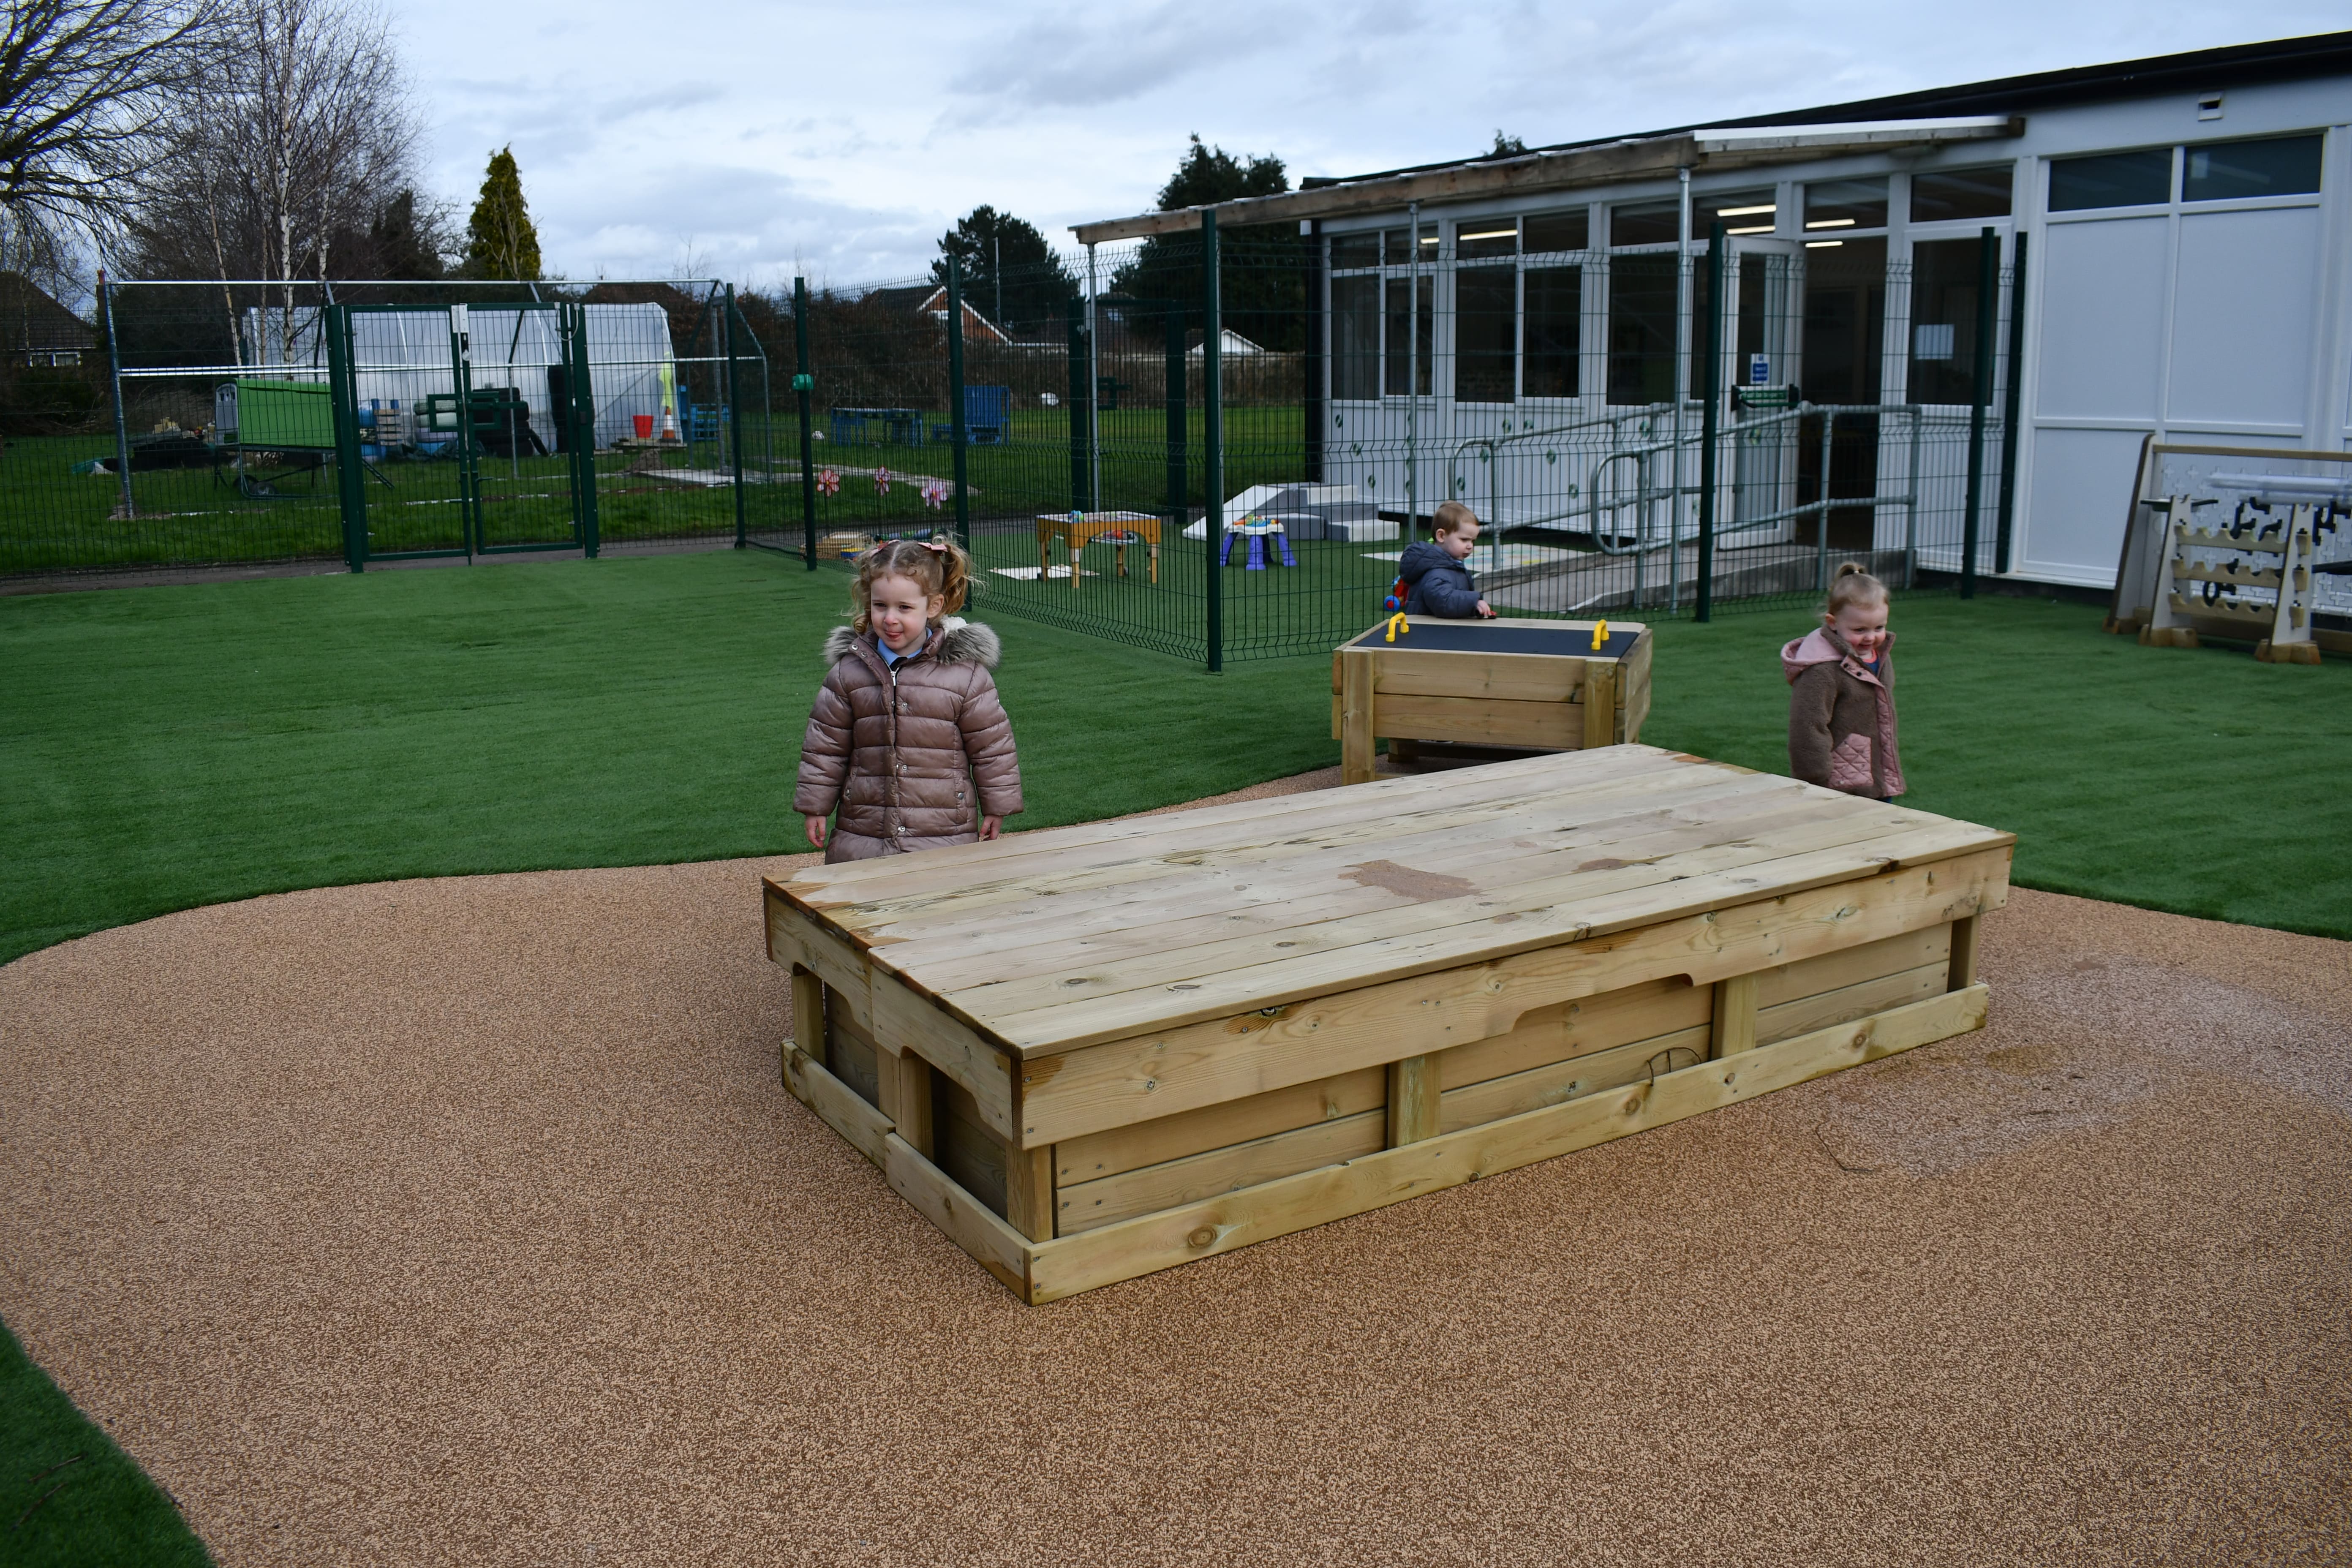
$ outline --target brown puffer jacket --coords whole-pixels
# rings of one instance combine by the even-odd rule
[[[827,846],[828,863],[975,841],[982,815],[1009,816],[1024,810],[1013,732],[990,672],[1000,659],[1000,640],[987,626],[950,619],[934,630],[926,647],[892,668],[886,663],[872,640],[844,626],[828,634],[824,650],[833,666],[818,693],[803,740],[794,807],[804,816],[839,815]]]
[[[1870,798],[1892,799],[1905,794],[1894,696],[1893,635],[1889,633],[1877,672],[1874,674],[1835,631],[1822,626],[1782,647],[1784,675],[1791,687],[1789,744],[1792,775],[1805,782]]]

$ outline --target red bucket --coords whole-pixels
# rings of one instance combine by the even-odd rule
[[[649,439],[653,437],[655,422],[653,415],[640,415],[632,416],[636,439]]]

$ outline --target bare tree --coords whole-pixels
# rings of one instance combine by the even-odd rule
[[[217,0],[223,48],[216,68],[173,98],[169,155],[159,163],[147,184],[135,228],[142,270],[266,280],[278,287],[280,308],[273,323],[281,358],[291,359],[297,283],[331,277],[340,249],[361,240],[412,184],[423,132],[383,16],[371,0]]]
[[[119,193],[116,181],[146,166],[158,150],[153,134],[170,92],[193,81],[215,56],[215,0],[10,0],[0,15],[0,205],[68,218],[81,218]]]

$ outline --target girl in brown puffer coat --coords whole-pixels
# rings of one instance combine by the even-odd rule
[[[1892,799],[1906,793],[1897,742],[1888,592],[1883,584],[1854,563],[1841,565],[1831,585],[1821,627],[1782,647],[1783,671],[1791,688],[1789,746],[1792,775],[1806,782],[1868,798]]]
[[[824,645],[832,667],[818,693],[804,736],[794,806],[806,816],[807,836],[831,863],[997,838],[1004,817],[1024,809],[1012,729],[990,673],[999,659],[999,640],[990,628],[952,617],[969,592],[970,559],[950,542],[895,541],[877,546],[859,559],[854,626],[834,628]]]

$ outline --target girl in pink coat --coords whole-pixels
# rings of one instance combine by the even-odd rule
[[[1888,594],[1885,584],[1855,563],[1841,564],[1832,583],[1820,627],[1783,647],[1780,658],[1791,690],[1789,738],[1791,773],[1806,782],[1868,798],[1893,799],[1906,792],[1897,740]]]

